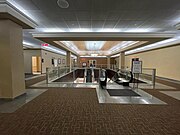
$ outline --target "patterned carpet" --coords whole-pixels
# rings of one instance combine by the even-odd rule
[[[180,135],[180,101],[167,96],[157,91],[148,90],[146,91],[156,95],[163,100],[169,104],[167,105],[133,105],[111,104],[99,104],[97,98],[95,89],[90,89],[62,88],[64,89],[56,88],[50,89],[22,107],[15,112],[10,114],[0,114],[0,135],[57,135],[65,134],[66,135],[133,135]]]

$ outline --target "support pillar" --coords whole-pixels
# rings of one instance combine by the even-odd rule
[[[72,65],[71,56],[71,52],[69,51],[67,51],[66,60],[66,64],[70,69],[71,72]]]
[[[125,69],[125,53],[123,52],[121,52],[119,58],[119,69]]]
[[[77,56],[77,67],[80,67],[80,56]]]
[[[108,55],[107,60],[107,68],[110,69],[110,57]]]
[[[22,44],[23,36],[22,31],[22,27],[15,23],[10,20],[0,20],[0,60],[1,64],[0,69],[0,98],[3,98],[12,99],[16,97],[25,93],[25,86],[24,67],[23,46]]]

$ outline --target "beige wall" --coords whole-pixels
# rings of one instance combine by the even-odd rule
[[[178,80],[180,80],[180,45],[176,46],[154,50],[146,52],[139,53],[137,54],[129,55],[125,57],[125,65],[129,67],[130,67],[132,57],[133,58],[141,58],[139,59],[143,61],[143,68],[156,68],[157,70],[157,76],[173,79]]]
[[[0,23],[0,59],[1,63],[0,70],[0,98],[14,98],[24,93],[25,93],[25,89],[24,72],[24,65],[23,54],[22,35],[22,28],[18,25],[9,20],[1,20]]]
[[[24,61],[25,65],[24,63],[24,69],[25,73],[32,73],[32,56],[37,56],[41,57],[41,50],[24,50]]]
[[[66,56],[61,55],[47,51],[43,50],[41,50],[41,56],[43,60],[44,58],[44,62],[42,64],[42,73],[46,73],[46,68],[49,67],[53,67],[52,63],[52,59],[59,59],[60,57],[61,61],[61,64],[57,65],[60,66],[65,66],[66,64]],[[64,62],[63,64],[63,60],[64,58]]]
[[[81,57],[79,62],[81,63],[79,64],[81,68],[83,62],[86,62],[88,66],[88,61],[91,60],[96,60],[97,63],[95,64],[100,65],[107,65],[107,58],[99,58],[93,57],[95,58],[91,57]]]

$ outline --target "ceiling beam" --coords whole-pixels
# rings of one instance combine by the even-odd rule
[[[91,32],[62,32],[58,33],[32,33],[33,37],[50,44],[54,46],[67,51],[71,51],[73,54],[78,55],[78,54],[66,47],[62,45],[55,43],[54,41],[93,41],[148,41],[148,42],[141,45],[140,46],[142,46],[152,43],[158,42],[163,40],[171,38],[175,36],[175,33],[111,33],[95,32],[97,33]],[[130,50],[139,47],[139,46],[136,46],[133,48],[127,48],[127,50]],[[122,50],[122,51],[126,51],[126,49]]]
[[[172,38],[177,33],[121,33],[113,32],[115,33],[107,32],[109,33],[99,32],[61,32],[59,33],[33,33],[33,35],[34,37],[39,39],[48,38],[55,41],[63,40],[77,41],[140,41],[157,40],[162,40],[170,38]]]
[[[1,2],[0,0],[0,20],[3,20],[8,19],[20,25],[20,27],[21,25],[23,29],[34,29],[37,25],[33,20],[19,10],[14,6],[11,4],[6,0],[2,0]]]

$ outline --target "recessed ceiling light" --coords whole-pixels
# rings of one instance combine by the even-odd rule
[[[68,8],[69,6],[69,4],[67,0],[58,0],[57,3],[59,7],[64,8]]]

